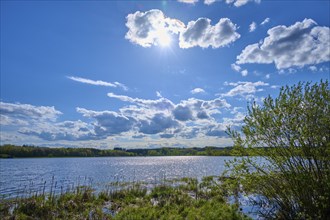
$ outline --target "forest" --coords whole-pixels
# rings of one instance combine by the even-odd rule
[[[142,149],[127,149],[118,147],[113,149],[108,149],[104,150],[93,148],[56,148],[42,147],[23,145],[24,146],[8,145],[10,144],[0,146],[0,158],[17,158],[40,157],[104,157],[127,156],[231,156],[236,155],[232,147],[225,147],[221,148],[217,147],[211,147],[209,146],[201,148],[164,148]]]

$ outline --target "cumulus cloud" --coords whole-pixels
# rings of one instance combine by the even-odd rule
[[[129,14],[126,18],[127,20],[126,25],[128,28],[125,38],[134,43],[144,47],[149,47],[153,45],[160,45],[170,41],[174,34],[179,34],[179,46],[182,48],[189,48],[197,46],[204,48],[210,47],[215,48],[224,47],[237,40],[241,36],[236,32],[237,27],[229,18],[221,18],[218,23],[213,26],[210,19],[206,18],[200,18],[195,21],[189,21],[187,27],[181,20],[166,17],[162,11],[157,9],[153,9],[145,12],[138,11],[133,14]]]
[[[94,111],[81,108],[78,107],[76,111],[82,114],[86,117],[93,118],[96,120],[96,124],[94,124],[94,130],[97,135],[101,137],[113,136],[114,135],[120,134],[124,132],[130,131],[133,127],[136,121],[134,118],[130,117],[111,111]]]
[[[223,122],[222,124],[226,127],[233,127],[237,128],[241,127],[244,123],[244,120],[246,116],[246,114],[238,111],[237,111],[233,113],[234,115],[234,117],[232,117],[228,118],[228,117],[223,118]],[[237,130],[239,130],[238,128]]]
[[[228,83],[228,85],[233,86],[235,87],[233,88],[229,91],[227,93],[221,94],[221,96],[226,97],[240,96],[246,98],[248,98],[255,94],[257,92],[263,91],[263,89],[259,87],[269,86],[269,84],[261,81],[253,82],[244,82],[238,81],[240,82],[232,83]]]
[[[1,115],[6,117],[6,115],[9,121],[8,117],[15,119],[14,121],[20,120],[22,122],[28,120],[36,120],[41,121],[46,120],[55,121],[58,116],[62,114],[60,111],[56,110],[54,106],[50,107],[51,106],[36,106],[28,104],[12,103],[0,102],[0,113]]]
[[[218,109],[223,108],[228,108],[231,106],[223,99],[218,98],[211,100],[203,100],[199,99],[191,98],[187,100],[183,100],[177,104],[175,104],[171,101],[163,97],[155,100],[149,100],[145,99],[133,98],[128,96],[118,95],[112,93],[108,93],[109,97],[118,99],[125,102],[129,102],[138,106],[131,106],[125,107],[120,110],[121,113],[126,114],[133,115],[140,118],[144,115],[152,115],[156,113],[162,113],[171,114],[183,121],[190,119],[192,120],[198,118],[197,116],[199,112],[204,112],[199,114],[202,118],[206,114],[210,114],[219,113]],[[190,116],[183,116],[184,113]],[[183,119],[186,117],[188,119]]]
[[[182,48],[189,48],[197,46],[204,48],[210,47],[215,48],[224,47],[240,38],[240,34],[236,33],[237,27],[229,18],[221,18],[218,23],[213,26],[211,24],[211,20],[207,18],[200,18],[195,21],[190,21],[185,29],[180,33],[179,42],[179,46]]]
[[[177,120],[184,121],[192,120],[193,118],[192,112],[190,108],[188,106],[178,105],[173,111],[174,116]]]
[[[15,125],[18,126],[28,126],[29,124],[30,123],[26,120],[19,119],[14,117],[12,117],[5,115],[0,114],[0,125],[5,126]]]
[[[83,116],[95,119],[96,123],[95,122],[94,127],[95,133],[99,136],[104,137],[122,134],[122,133],[130,131],[134,133],[139,132],[143,134],[157,134],[165,131],[171,128],[175,128],[179,126],[179,124],[171,115],[164,112],[158,111],[156,109],[150,110],[152,109],[126,107],[127,108],[119,113],[114,112],[110,111],[95,111],[89,110],[82,108],[77,108],[78,112],[83,114]],[[141,136],[139,135],[133,135],[136,136]]]
[[[170,138],[175,136],[188,137],[192,137],[192,133],[186,131],[187,129],[196,123],[207,123],[207,121],[214,121],[213,115],[221,113],[220,110],[230,108],[230,105],[224,99],[218,98],[210,100],[204,100],[191,98],[187,100],[183,100],[176,104],[167,99],[162,97],[155,100],[149,100],[137,98],[133,98],[128,96],[117,95],[110,92],[109,97],[118,99],[125,102],[128,102],[135,105],[125,106],[119,110],[120,114],[128,118],[133,121],[131,131],[141,133],[144,135],[149,134],[157,134],[163,138]]]
[[[86,123],[79,120],[77,121],[70,121],[56,122],[59,115],[63,114],[54,107],[46,106],[36,106],[28,104],[7,103],[1,102],[0,105],[0,112],[1,118],[0,123],[2,130],[4,133],[8,132],[8,127],[10,131],[17,129],[16,131],[20,134],[38,137],[43,140],[51,141],[60,140],[90,140],[99,138],[92,132],[92,127]]]
[[[90,125],[79,120],[77,121],[66,121],[58,123],[42,125],[32,128],[26,127],[19,129],[19,133],[27,135],[34,136],[38,137],[43,140],[52,141],[64,140],[68,141],[89,140],[94,140],[103,138],[94,133]]]
[[[155,100],[150,100],[137,98],[133,98],[128,96],[117,95],[112,93],[108,93],[109,97],[118,99],[125,102],[129,102],[136,105],[127,106],[120,109],[120,113],[128,118],[133,122],[132,125],[133,125],[132,129],[143,134],[158,134],[166,131],[169,129],[175,128],[179,126],[179,124],[174,117],[171,110],[175,109],[175,104],[169,100],[165,98],[161,97]]]
[[[225,99],[218,98],[211,100],[204,100],[192,98],[191,98],[187,100],[183,100],[176,106],[181,106],[189,108],[192,113],[192,120],[202,119],[206,119],[211,118],[211,115],[220,113],[220,109],[230,108],[231,105],[227,103]]]
[[[112,82],[107,82],[99,80],[93,80],[79,77],[71,76],[67,76],[67,78],[77,82],[93,85],[100,86],[115,87],[119,87],[125,90],[129,90],[128,89],[124,84],[118,82],[110,83]]]
[[[264,25],[268,23],[270,20],[271,19],[267,17],[267,18],[263,20],[260,24],[260,25]]]
[[[208,119],[210,117],[206,111],[204,110],[200,110],[202,111],[198,111],[196,117],[199,119]]]
[[[241,75],[243,76],[247,76],[248,74],[248,70],[245,69],[241,71]]]
[[[201,127],[193,126],[189,126],[191,127],[186,127],[180,130],[180,133],[179,131],[178,136],[183,138],[188,139],[196,138],[199,134],[203,133],[202,129]]]
[[[250,2],[260,3],[262,1],[260,0],[226,0],[224,1],[228,4],[232,4],[237,7],[243,6],[244,5]]]
[[[227,127],[223,124],[215,124],[217,125],[212,124],[212,125],[207,126],[203,129],[205,129],[205,135],[210,136],[223,137],[227,136],[226,131]]]
[[[166,131],[166,130],[171,128],[175,128],[179,126],[179,123],[171,117],[161,113],[157,113],[149,120],[141,120],[138,125],[139,132],[143,133],[144,134],[157,134]]]
[[[196,88],[192,90],[191,89],[190,93],[195,94],[201,93],[205,93],[205,90],[201,88]]]
[[[253,63],[268,64],[274,63],[277,69],[284,69],[294,67],[303,67],[307,65],[312,65],[330,61],[330,31],[329,27],[317,26],[316,22],[311,19],[305,19],[301,22],[297,22],[289,27],[283,25],[272,28],[268,30],[268,37],[259,43],[248,45],[237,57],[236,63],[239,64]]]
[[[76,111],[82,115],[83,120],[71,121],[57,121],[57,116],[62,114],[53,107],[35,106],[24,104],[1,103],[1,125],[5,130],[1,137],[9,136],[7,128],[12,132],[16,129],[16,134],[45,141],[78,141],[95,141],[104,140],[110,138],[133,138],[137,140],[142,137],[154,139],[155,136],[169,140],[174,137],[184,139],[188,139],[198,137],[204,137],[210,135],[217,138],[221,136],[214,131],[225,123],[219,121],[215,118],[224,111],[230,110],[231,105],[227,103],[225,99],[219,97],[211,100],[204,100],[192,98],[175,103],[163,97],[152,100],[139,98],[134,98],[127,96],[108,93],[109,98],[114,98],[129,104],[120,108],[116,111],[98,111],[77,107]],[[211,123],[214,127],[210,128],[205,127]]]
[[[256,30],[257,26],[256,22],[252,22],[249,26],[249,32],[254,32]]]
[[[196,126],[190,127],[180,134],[181,135],[186,138],[193,138],[197,136],[214,137],[219,138],[226,137],[228,136],[226,132],[228,127],[235,127],[236,129],[240,129],[238,128],[243,125],[243,120],[245,116],[243,113],[239,112],[235,112],[234,116],[230,118],[225,117],[221,123],[218,122],[214,120],[209,120],[208,122],[201,126]]]
[[[125,38],[134,43],[139,45],[143,47],[149,47],[153,45],[158,45],[162,43],[162,41],[170,41],[170,34],[174,33],[178,33],[184,26],[182,22],[176,19],[166,18],[162,11],[157,9],[153,9],[146,12],[142,12],[138,11],[133,14],[129,14],[126,18],[127,19],[126,26],[128,27],[128,31],[126,34]]]

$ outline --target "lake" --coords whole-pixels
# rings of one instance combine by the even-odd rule
[[[142,181],[148,183],[158,183],[163,180],[184,177],[194,177],[200,179],[204,176],[219,175],[225,170],[225,162],[234,158],[232,157],[218,157],[196,156],[167,156],[165,157],[108,157],[86,158],[36,158],[14,159],[0,159],[0,196],[4,198],[17,197],[15,196],[25,194],[29,195],[35,191],[41,191],[45,187],[45,191],[49,191],[53,182],[54,189],[58,192],[69,187],[90,184],[97,190],[103,189],[107,184],[115,182],[125,182]]]

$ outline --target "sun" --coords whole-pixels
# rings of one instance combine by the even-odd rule
[[[163,30],[159,30],[161,31],[157,31],[157,38],[158,44],[162,47],[169,47],[171,43],[172,40],[170,34]]]

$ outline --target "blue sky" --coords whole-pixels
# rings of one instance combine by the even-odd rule
[[[277,95],[281,86],[294,84],[300,81],[317,81],[329,79],[330,59],[329,1],[208,0],[165,1],[1,1],[1,101],[0,106],[1,144],[27,144],[51,146],[113,148],[117,146],[129,148],[144,147],[182,147],[227,146],[232,144],[225,131],[228,126],[238,129],[242,126],[247,104],[254,101],[261,104],[264,97]]]

